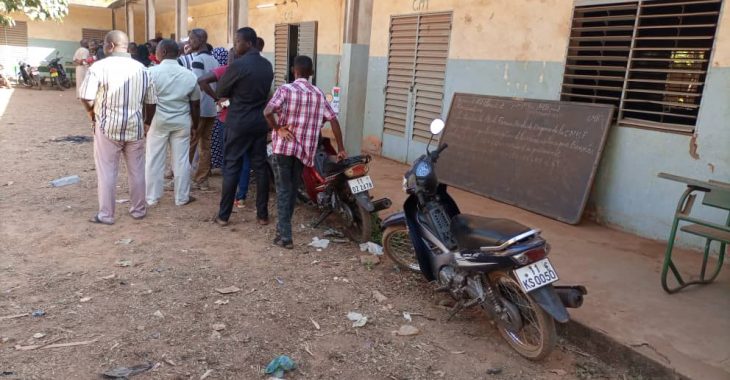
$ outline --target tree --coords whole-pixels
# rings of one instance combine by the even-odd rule
[[[28,16],[31,20],[60,20],[68,14],[68,0],[0,0],[0,26],[13,26],[15,23],[11,13],[21,12]]]

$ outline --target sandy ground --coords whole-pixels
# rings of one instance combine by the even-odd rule
[[[272,247],[273,226],[261,227],[251,222],[256,216],[248,209],[233,215],[231,226],[223,229],[211,223],[219,199],[220,177],[212,177],[212,191],[196,194],[198,201],[186,207],[174,207],[170,193],[140,222],[127,215],[127,204],[119,204],[115,226],[92,225],[86,221],[97,209],[96,182],[91,143],[58,143],[50,140],[69,135],[90,135],[90,127],[72,91],[4,90],[0,91],[0,328],[0,379],[94,379],[107,369],[150,362],[156,364],[155,369],[136,375],[134,379],[199,379],[208,371],[208,379],[263,379],[262,368],[276,355],[289,354],[299,366],[285,378],[306,379],[520,379],[623,378],[624,374],[590,358],[562,342],[549,358],[539,364],[525,360],[514,353],[479,311],[466,311],[446,323],[445,295],[437,294],[419,276],[398,272],[388,260],[374,266],[362,266],[355,243],[333,244],[321,252],[307,246],[313,236],[322,236],[323,229],[301,228],[318,214],[304,206],[295,211],[295,251],[287,251]],[[49,180],[75,174],[82,178],[79,184],[60,188],[49,187]],[[355,329],[345,315],[352,310],[368,316],[368,325]],[[405,324],[415,325],[422,333],[412,337],[393,336],[392,332]],[[20,350],[18,346],[88,342],[77,346]],[[125,174],[121,171],[117,199],[128,199]],[[221,295],[214,289],[231,286],[242,289],[237,294]],[[4,318],[43,309],[45,316]],[[371,297],[374,289],[389,297],[382,303]],[[402,317],[404,311],[414,314],[412,324]]]

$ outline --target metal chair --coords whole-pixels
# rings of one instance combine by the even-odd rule
[[[659,177],[686,183],[687,188],[679,200],[669,238],[662,270],[661,281],[663,289],[668,293],[672,294],[688,286],[706,284],[710,283],[716,279],[722,269],[726,248],[730,243],[730,184],[716,181],[705,182],[663,173],[659,173]],[[706,239],[702,264],[699,280],[686,281],[681,275],[672,258],[672,254],[678,227],[680,231],[702,237]],[[724,225],[704,220],[691,216],[692,208],[697,195],[695,192],[704,192],[702,205],[728,211],[728,216]],[[707,267],[712,241],[720,242],[720,251],[716,266],[708,277]],[[675,287],[669,287],[667,279],[670,269],[679,285]],[[679,227],[680,222],[690,223]]]

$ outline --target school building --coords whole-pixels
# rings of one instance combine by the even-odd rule
[[[659,171],[700,179],[730,182],[730,12],[726,1],[720,0],[434,0],[145,0],[138,2],[114,2],[101,9],[80,5],[74,0],[68,17],[61,23],[27,22],[27,51],[54,48],[72,53],[85,28],[103,30],[115,27],[132,31],[137,42],[158,35],[169,37],[198,26],[207,29],[213,46],[231,46],[233,30],[250,24],[267,43],[263,54],[275,64],[275,85],[290,80],[288,69],[294,56],[304,53],[316,59],[315,83],[327,92],[341,87],[340,115],[349,152],[362,150],[402,162],[410,162],[424,152],[430,120],[437,117],[446,118],[454,92],[526,98],[612,104],[616,115],[593,188],[587,216],[649,238],[666,240],[682,185],[657,178]],[[703,210],[699,216],[725,225],[727,216],[719,210]],[[704,242],[681,234],[680,243],[700,248]]]

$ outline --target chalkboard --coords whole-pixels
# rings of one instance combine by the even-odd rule
[[[437,164],[437,172],[442,182],[571,224],[579,224],[605,143],[614,110],[614,106],[567,102],[509,98],[460,93],[455,93],[441,141],[449,144]]]

